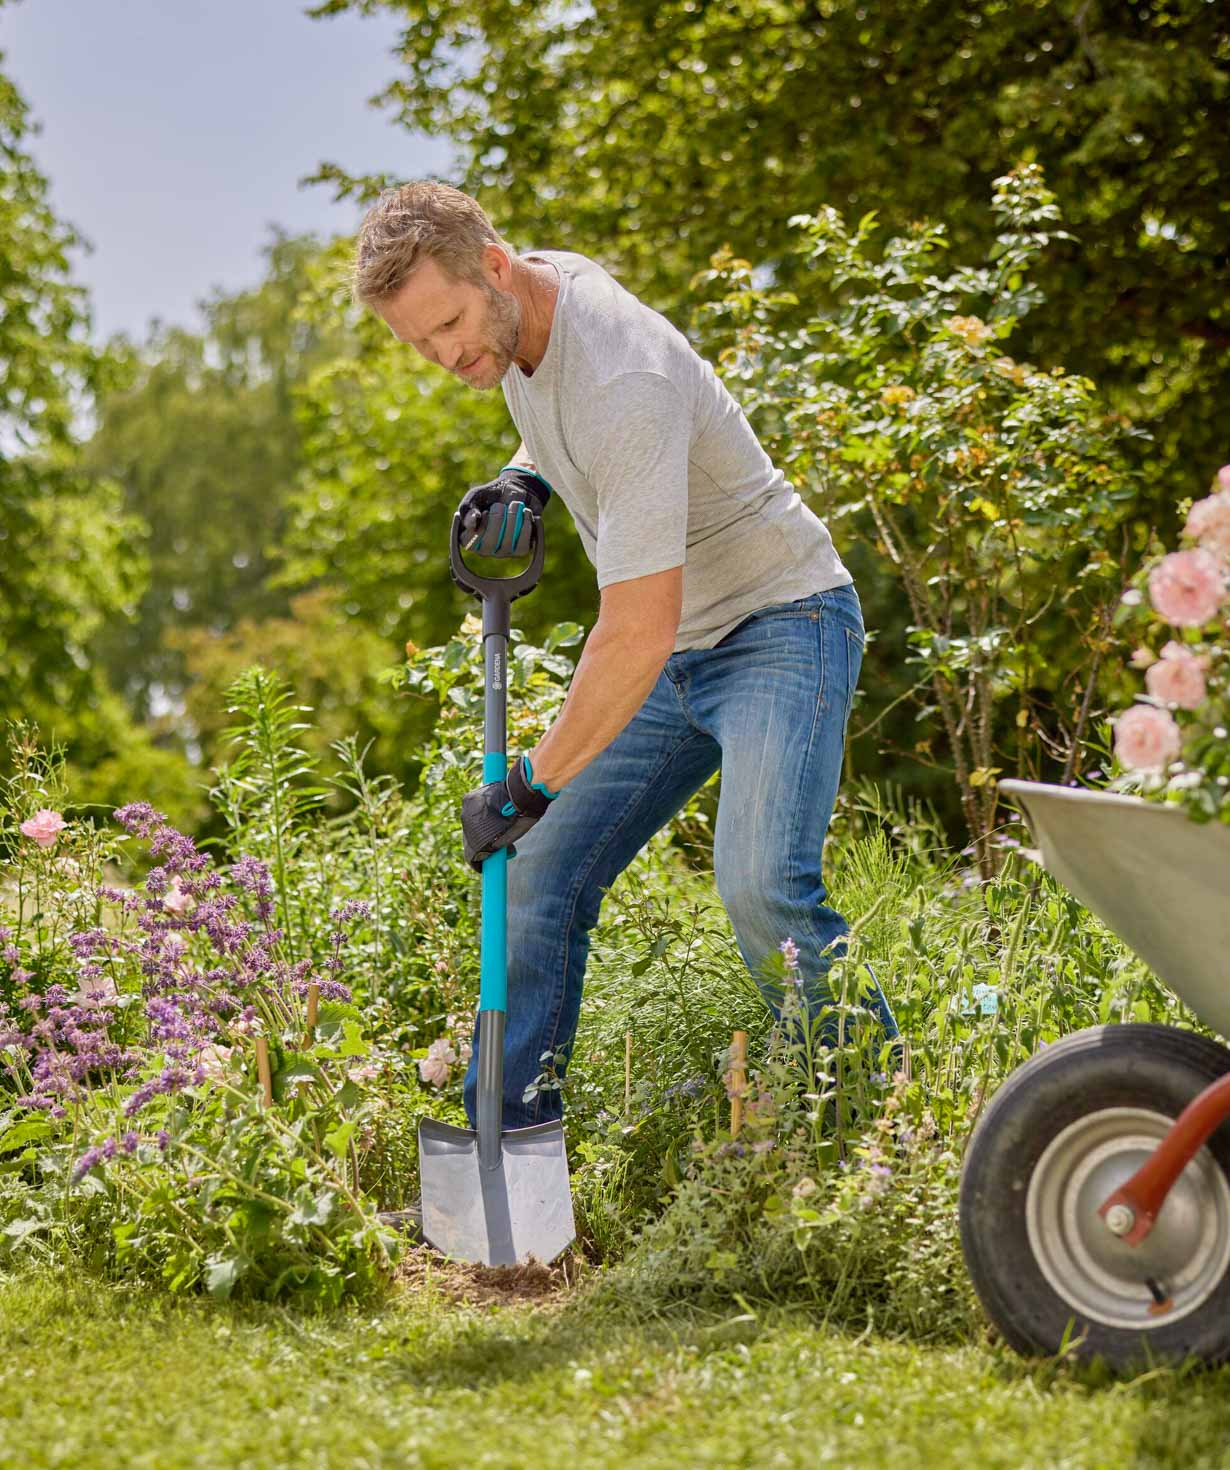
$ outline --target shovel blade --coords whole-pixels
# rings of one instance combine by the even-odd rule
[[[488,1265],[523,1264],[532,1257],[545,1265],[562,1253],[576,1236],[562,1123],[550,1122],[501,1133],[501,1161],[491,1169],[480,1165],[477,1132],[423,1118],[418,1126],[424,1238],[433,1246],[453,1259]]]

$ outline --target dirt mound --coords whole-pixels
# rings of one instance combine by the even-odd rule
[[[431,1284],[457,1303],[471,1305],[514,1305],[536,1302],[546,1304],[560,1299],[576,1285],[581,1264],[580,1259],[568,1253],[549,1267],[532,1259],[523,1265],[489,1267],[448,1261],[426,1245],[409,1247],[396,1272],[396,1279],[407,1289],[414,1290]]]

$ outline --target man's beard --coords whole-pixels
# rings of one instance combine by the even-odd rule
[[[468,386],[483,391],[499,386],[512,363],[517,350],[521,317],[521,305],[514,295],[496,290],[484,282],[483,289],[487,298],[487,307],[481,335],[482,349],[490,358],[490,364],[485,366],[481,377],[471,377],[457,373]]]

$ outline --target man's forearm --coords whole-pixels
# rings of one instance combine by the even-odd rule
[[[544,780],[550,790],[559,790],[584,769],[626,726],[644,702],[664,666],[670,650],[647,652],[643,638],[632,632],[606,630],[599,619],[586,642],[560,713],[530,756],[535,780]]]

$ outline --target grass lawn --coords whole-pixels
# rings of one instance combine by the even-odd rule
[[[564,1466],[576,1470],[610,1467],[936,1466],[1007,1467],[1230,1466],[1230,1374],[1158,1372],[1124,1384],[1061,1366],[1026,1366],[1003,1352],[972,1347],[935,1347],[841,1334],[794,1315],[634,1321],[584,1297],[505,1305],[460,1303],[430,1274],[377,1308],[316,1317],[125,1291],[47,1276],[0,1282],[3,1333],[0,1462],[3,1467],[128,1467],[347,1467]]]

